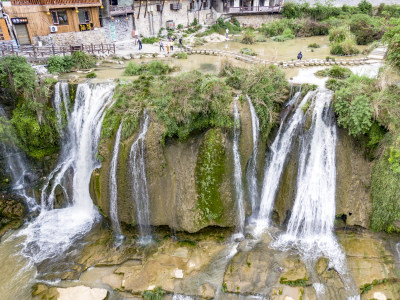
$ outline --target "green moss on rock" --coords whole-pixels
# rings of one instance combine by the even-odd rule
[[[400,220],[400,174],[393,172],[389,160],[388,161],[389,155],[387,150],[377,161],[373,169],[371,186],[372,190],[373,208],[373,213],[371,223],[371,228],[378,231],[383,230],[390,232],[395,231],[395,227],[393,224],[396,220]]]
[[[197,208],[199,211],[199,217],[198,222],[203,223],[213,220],[219,221],[224,212],[223,205],[219,188],[222,182],[225,168],[225,155],[226,155],[223,143],[223,139],[221,131],[218,129],[212,129],[207,132],[201,145],[197,159],[195,171],[196,187],[196,191],[198,196],[197,203]]]

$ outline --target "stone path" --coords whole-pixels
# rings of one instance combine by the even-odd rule
[[[376,48],[368,55],[368,59],[380,60],[384,60],[386,56],[387,51],[387,47],[383,46],[379,46],[381,47]]]

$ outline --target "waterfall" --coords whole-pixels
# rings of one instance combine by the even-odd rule
[[[332,109],[330,104],[333,92],[323,89],[319,89],[314,99],[311,128],[300,136],[300,144],[299,165],[295,200],[288,226],[287,232],[278,238],[274,245],[280,249],[294,246],[304,255],[305,259],[313,260],[318,257],[323,256],[328,257],[331,263],[341,275],[345,273],[344,267],[345,257],[333,234],[335,214],[336,168],[335,162],[336,144],[336,125]]]
[[[64,122],[67,121],[68,123],[69,111],[69,106],[68,104],[70,99],[69,92],[69,87],[67,82],[57,82],[55,85],[54,89],[54,93],[53,106],[56,114],[57,120],[57,128],[59,132],[61,137],[63,137],[64,132],[63,127]]]
[[[242,174],[242,170],[241,166],[239,149],[240,129],[240,116],[237,105],[238,99],[235,99],[234,104],[234,136],[233,147],[234,169],[234,177],[236,197],[237,202],[238,218],[239,225],[238,226],[238,233],[243,234],[244,225],[245,219],[245,215],[243,199]]]
[[[252,214],[254,215],[257,210],[258,206],[258,186],[256,170],[257,162],[258,149],[259,135],[259,120],[254,107],[252,103],[250,97],[246,96],[247,101],[249,105],[250,109],[252,124],[252,131],[253,149],[251,157],[249,163],[246,175],[248,186],[249,197],[251,202],[252,208]]]
[[[131,146],[130,155],[130,167],[132,177],[133,197],[135,201],[137,213],[136,215],[137,219],[136,222],[139,226],[140,242],[144,244],[148,243],[152,240],[151,233],[150,222],[149,199],[146,174],[145,159],[145,140],[147,131],[149,126],[150,118],[146,111],[144,111],[140,125],[140,130],[137,138]]]
[[[58,164],[48,177],[42,190],[42,209],[40,215],[24,229],[20,231],[19,235],[26,236],[23,246],[23,254],[31,258],[33,262],[39,263],[47,259],[56,258],[66,251],[76,240],[83,237],[88,232],[99,215],[92,202],[89,192],[89,184],[92,171],[100,165],[95,156],[100,135],[101,127],[105,108],[112,102],[113,90],[114,86],[110,84],[104,84],[90,85],[86,83],[78,85],[72,112],[66,111],[68,121],[61,140],[61,151]],[[71,200],[66,208],[54,209],[55,191],[58,186]]]
[[[119,223],[118,214],[118,205],[117,201],[118,197],[117,174],[118,159],[119,151],[120,137],[121,139],[122,122],[118,129],[115,141],[110,170],[110,215],[113,229],[115,234],[120,237],[122,234],[121,228]]]
[[[298,131],[299,125],[303,123],[304,119],[304,114],[302,107],[311,97],[313,93],[309,92],[303,99],[296,109],[294,113],[288,121],[289,122],[284,122],[286,117],[284,117],[275,139],[270,150],[270,159],[267,161],[264,176],[263,187],[261,196],[261,200],[256,231],[259,233],[265,228],[269,226],[269,220],[273,207],[276,194],[279,186],[280,180],[288,155],[292,149],[293,139]],[[289,104],[293,104],[299,100],[301,94],[299,90],[290,101]]]
[[[34,196],[33,191],[29,189],[29,182],[25,181],[31,175],[29,165],[25,156],[16,146],[12,141],[8,145],[2,144],[1,147],[1,151],[6,161],[7,166],[12,178],[12,190],[18,195],[25,199],[27,206],[29,211],[36,211],[39,207]],[[8,119],[4,110],[0,105],[0,116],[7,120]]]

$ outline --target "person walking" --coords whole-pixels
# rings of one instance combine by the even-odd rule
[[[139,51],[142,50],[142,41],[140,35],[138,38]]]
[[[181,51],[182,51],[183,47],[183,41],[181,36],[179,39],[179,43]]]
[[[166,42],[167,54],[169,54],[170,47],[170,43],[169,40]]]
[[[226,27],[226,39],[228,39],[229,31],[228,27],[227,29]]]
[[[297,56],[298,59],[301,60],[303,56],[301,51],[300,51]]]
[[[166,51],[164,49],[164,45],[162,40],[160,38],[159,43],[160,49],[160,53],[162,51]]]
[[[172,52],[173,50],[174,44],[175,38],[176,37],[172,37],[171,42],[170,48]]]

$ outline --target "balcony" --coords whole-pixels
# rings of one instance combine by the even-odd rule
[[[124,6],[110,5],[109,8],[109,12],[110,16],[119,16],[123,15],[132,14],[134,13],[134,10],[132,6]]]
[[[280,13],[282,9],[282,6],[250,6],[232,7],[228,6],[227,8],[226,6],[225,12],[231,14],[255,14],[272,13]]]
[[[11,4],[14,6],[31,5],[36,5],[55,6],[59,6],[65,5],[74,6],[79,5],[96,4],[100,6],[101,4],[101,0],[11,0]]]

